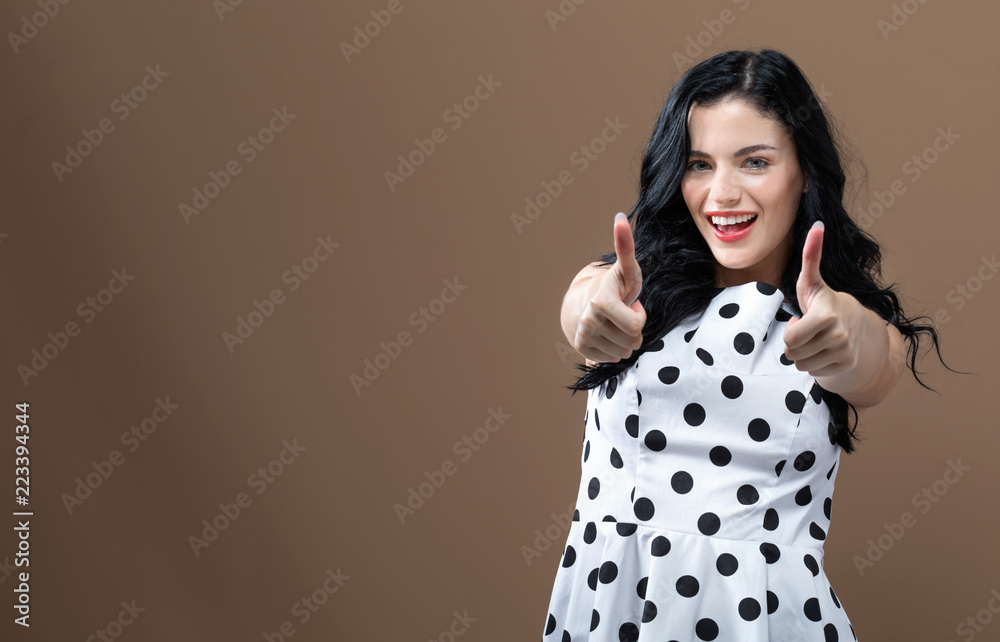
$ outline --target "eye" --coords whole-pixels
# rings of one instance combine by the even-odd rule
[[[763,169],[768,163],[767,161],[761,158],[751,158],[746,162],[760,161],[761,165],[755,167],[751,167],[751,169]]]
[[[689,170],[693,170],[695,165],[702,164],[704,164],[704,161],[692,161],[694,162],[688,164],[688,166],[687,166]],[[694,170],[697,171],[699,170]]]

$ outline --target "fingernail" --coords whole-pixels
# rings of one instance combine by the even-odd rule
[[[616,221],[620,219],[624,219],[627,218],[625,214],[622,212],[618,212],[615,216]]]
[[[816,221],[813,225],[814,228],[817,227],[821,230],[825,230],[825,224],[821,221]]]

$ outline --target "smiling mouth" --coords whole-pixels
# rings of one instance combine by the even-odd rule
[[[732,234],[749,227],[758,216],[756,213],[746,212],[711,212],[706,215],[710,224],[723,234]]]

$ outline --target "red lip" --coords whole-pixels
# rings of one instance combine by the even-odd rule
[[[755,226],[760,217],[759,213],[748,211],[709,211],[706,215],[716,237],[720,240],[726,242],[733,242],[738,241],[746,237]],[[735,216],[744,215],[757,215],[746,228],[732,234],[724,234],[711,223],[710,217],[715,216]]]

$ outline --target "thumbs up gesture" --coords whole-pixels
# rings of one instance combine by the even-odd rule
[[[820,271],[824,227],[822,222],[817,221],[808,232],[803,248],[802,266],[796,285],[799,306],[803,313],[801,318],[792,317],[788,322],[784,332],[785,356],[794,362],[798,370],[807,371],[815,377],[827,377],[851,371],[858,365],[865,319],[865,308],[850,294],[833,290],[822,279]]]

